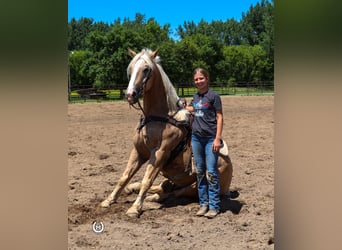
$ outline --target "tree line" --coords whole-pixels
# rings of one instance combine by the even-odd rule
[[[233,19],[221,20],[208,22],[202,19],[197,25],[192,21],[184,21],[183,25],[179,25],[174,35],[169,24],[161,25],[153,18],[146,19],[145,15],[137,13],[134,20],[118,18],[110,24],[102,22],[96,22],[92,19],[84,17],[78,20],[71,19],[68,24],[69,77],[71,89],[79,89],[91,87],[98,89],[112,89],[125,87],[128,81],[126,71],[128,65],[131,59],[127,51],[128,47],[138,52],[145,47],[154,50],[160,47],[161,64],[173,84],[192,85],[192,70],[197,67],[204,67],[209,71],[211,82],[231,83],[248,82],[273,82],[274,76],[274,6],[273,1],[262,0],[243,13],[240,22]]]

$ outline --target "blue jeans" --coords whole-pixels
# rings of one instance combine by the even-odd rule
[[[212,145],[215,138],[213,137],[199,137],[193,134],[192,137],[192,150],[195,162],[197,173],[197,184],[198,188],[199,202],[200,206],[209,206],[209,209],[213,209],[220,210],[220,187],[219,183],[217,163],[218,159],[218,153],[213,152]],[[207,178],[206,172],[208,172],[208,176]]]

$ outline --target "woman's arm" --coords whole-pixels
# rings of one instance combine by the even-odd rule
[[[186,105],[188,106],[184,107],[190,112],[194,112],[194,110],[193,106]]]

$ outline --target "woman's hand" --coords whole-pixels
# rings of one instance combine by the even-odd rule
[[[219,138],[215,138],[215,140],[214,140],[212,145],[213,151],[214,152],[219,152],[221,145],[221,140]]]

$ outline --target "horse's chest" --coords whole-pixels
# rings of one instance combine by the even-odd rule
[[[141,147],[145,147],[149,149],[150,150],[154,148],[159,147],[163,139],[163,131],[159,129],[154,127],[146,126],[139,131],[136,136],[136,146]]]

